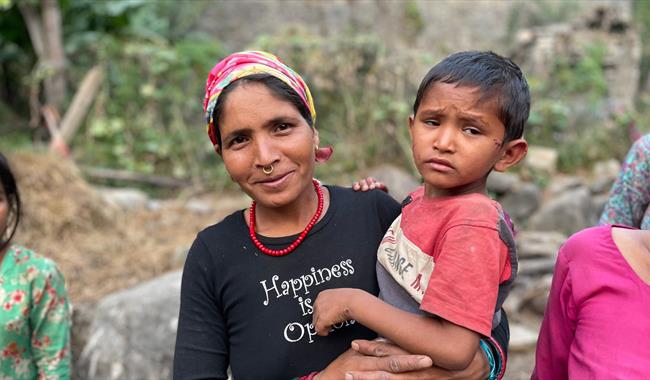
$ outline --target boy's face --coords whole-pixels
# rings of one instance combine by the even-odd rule
[[[424,180],[426,196],[446,196],[473,193],[485,193],[486,177],[493,168],[500,171],[515,164],[525,155],[527,144],[522,138],[503,144],[505,127],[497,115],[496,103],[491,101],[478,102],[481,94],[477,87],[458,87],[454,84],[434,83],[426,92],[415,115],[409,118],[409,130],[411,135],[413,156],[417,168]]]

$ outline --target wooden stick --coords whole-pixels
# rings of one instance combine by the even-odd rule
[[[81,124],[102,84],[104,76],[104,70],[100,65],[96,65],[86,73],[69,107],[66,111],[59,128],[63,141],[67,144],[69,144]]]

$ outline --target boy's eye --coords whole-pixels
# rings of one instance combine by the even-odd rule
[[[472,135],[476,135],[481,134],[481,132],[478,128],[474,127],[466,127],[462,130],[466,133]]]
[[[425,120],[424,122],[426,125],[435,126],[440,126],[440,124],[439,120],[433,119],[427,119],[429,120]]]

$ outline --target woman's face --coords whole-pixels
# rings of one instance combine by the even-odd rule
[[[317,131],[310,127],[294,105],[273,95],[267,87],[258,83],[248,82],[242,84],[229,93],[224,105],[224,109],[218,124],[222,138],[221,154],[227,170],[234,181],[251,197],[260,205],[268,207],[281,207],[289,205],[298,199],[307,189],[311,188],[315,162],[315,149],[319,141]],[[272,166],[273,170],[269,175],[265,174],[262,169]]]

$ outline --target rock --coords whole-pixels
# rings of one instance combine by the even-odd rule
[[[151,210],[152,211],[158,211],[162,209],[164,205],[164,202],[158,199],[152,199],[154,200],[149,200],[149,202],[147,204],[147,209]]]
[[[136,210],[145,208],[148,204],[149,198],[147,194],[139,189],[129,188],[98,188],[98,193],[109,203],[116,205],[126,210]]]
[[[533,286],[525,290],[521,296],[521,302],[520,307],[531,311],[540,316],[543,316],[548,300],[548,298],[552,282],[552,274],[548,274],[535,281]]]
[[[420,183],[417,179],[404,169],[391,165],[385,164],[372,168],[367,172],[367,176],[373,177],[384,183],[388,187],[390,195],[400,203],[407,195],[418,187]]]
[[[517,251],[518,255],[521,259],[525,258],[546,257],[555,258],[560,247],[567,239],[567,236],[561,233],[553,231],[522,231],[516,235]]]
[[[171,378],[173,356],[180,300],[181,270],[167,274],[129,289],[108,295],[98,303],[95,316],[90,328],[92,332],[81,354],[81,358],[77,370],[80,378],[97,379],[131,379],[154,380]]]
[[[524,165],[529,168],[534,172],[551,176],[555,174],[557,170],[558,151],[554,149],[538,146],[529,146],[528,152],[524,161]]]
[[[621,169],[621,164],[616,160],[611,160],[598,162],[593,166],[591,177],[593,178],[589,185],[590,191],[595,194],[605,193],[609,191],[613,183],[616,179]]]
[[[585,187],[581,187],[574,190],[568,191],[545,203],[530,219],[527,227],[532,230],[551,231],[558,231],[570,235],[584,228],[595,224],[596,218],[593,208],[589,190]]]
[[[211,204],[207,201],[195,199],[190,199],[192,200],[187,201],[185,205],[186,209],[194,213],[204,215],[214,212],[214,209]]]
[[[603,47],[602,67],[607,89],[607,103],[611,104],[612,109],[633,109],[640,78],[640,63],[642,54],[642,39],[631,18],[632,8],[629,2],[618,1],[604,2],[591,1],[581,3],[593,6],[582,8],[588,13],[581,17],[576,17],[573,23],[543,25],[527,31],[518,31],[517,45],[513,50],[513,58],[528,75],[532,75],[543,82],[550,75],[558,56],[574,62],[578,62],[589,54],[589,49],[597,44]],[[568,104],[569,108],[575,113],[576,104]]]
[[[80,376],[81,372],[77,370],[77,365],[80,361],[81,348],[85,346],[88,340],[90,333],[90,327],[95,315],[95,305],[86,303],[73,304],[73,307],[71,337],[72,357],[72,364],[73,368],[72,375],[72,380],[83,379],[86,377]]]
[[[599,221],[605,207],[609,199],[609,195],[607,194],[600,194],[602,195],[593,196],[592,199],[592,209],[594,213],[596,220]]]
[[[174,268],[183,267],[184,264],[186,259],[189,252],[190,246],[188,245],[177,246],[173,253],[170,259],[171,268]]]
[[[588,186],[592,194],[600,194],[609,192],[611,188],[614,181],[613,179],[605,178],[596,178],[591,180]]]
[[[510,191],[514,187],[518,185],[520,181],[518,176],[514,174],[494,171],[492,171],[487,179],[487,190],[498,195],[502,195]]]
[[[538,333],[535,331],[523,325],[516,323],[512,323],[510,326],[510,337],[509,350],[511,351],[518,352],[527,351],[535,348],[537,341]]]
[[[503,303],[502,307],[505,310],[510,321],[512,321],[514,317],[518,315],[522,302],[522,297],[525,291],[525,289],[518,283],[521,281],[521,277],[518,277],[514,287],[509,294]]]
[[[560,195],[567,191],[575,189],[583,185],[583,181],[581,178],[573,176],[556,176],[549,185],[547,189],[548,194],[553,197]]]
[[[541,193],[537,186],[531,183],[525,182],[516,186],[509,192],[499,200],[503,208],[516,223],[515,228],[519,224],[525,224],[531,215],[539,207],[541,200]]]
[[[523,276],[536,276],[544,274],[552,273],[554,269],[556,260],[554,257],[546,258],[531,258],[519,261],[518,275]]]

